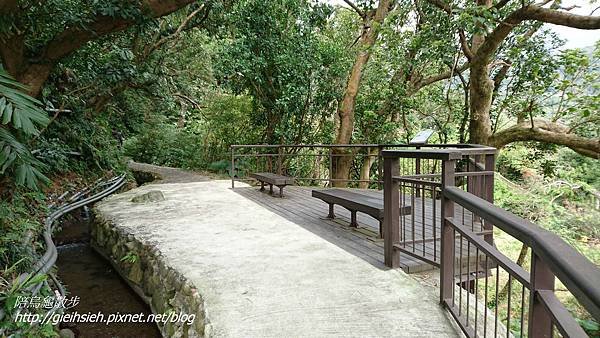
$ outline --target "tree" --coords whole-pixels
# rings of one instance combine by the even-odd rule
[[[57,7],[32,1],[26,3],[16,0],[0,0],[0,16],[4,22],[1,31],[0,57],[5,69],[21,83],[27,86],[29,94],[37,96],[57,63],[90,41],[109,34],[126,29],[148,18],[155,18],[167,15],[194,2],[194,0],[145,0],[137,2],[103,1],[91,2],[57,2]]]
[[[314,125],[325,114],[332,97],[337,91],[335,81],[339,71],[335,67],[337,52],[335,47],[336,41],[330,42],[321,39],[319,34],[324,29],[331,11],[329,6],[312,4],[305,0],[281,0],[269,2],[251,0],[238,2],[230,17],[231,34],[223,40],[223,47],[218,59],[217,66],[218,76],[223,84],[238,94],[250,94],[254,99],[254,114],[253,125],[263,130],[260,142],[275,143],[301,143],[311,139],[319,130]]]
[[[450,17],[461,16],[471,20],[472,37],[469,44],[464,29],[458,29],[462,50],[469,63],[469,107],[470,117],[469,126],[470,142],[501,147],[511,142],[529,140],[554,143],[566,146],[584,155],[596,157],[600,157],[600,140],[586,138],[570,132],[561,123],[544,119],[530,120],[528,125],[520,122],[494,135],[490,114],[494,91],[500,83],[495,81],[491,76],[492,70],[499,65],[507,65],[506,60],[495,60],[496,53],[510,35],[524,22],[542,22],[582,29],[600,29],[600,16],[574,15],[559,6],[560,2],[556,1],[548,7],[543,7],[551,1],[525,4],[521,2],[499,1],[495,4],[490,0],[478,0],[471,2],[467,8],[460,8],[442,0],[428,0],[433,4],[447,13]]]
[[[345,90],[337,111],[339,122],[335,140],[335,144],[350,144],[352,141],[352,134],[354,130],[355,116],[355,106],[357,94],[358,94],[364,69],[370,58],[383,23],[386,18],[395,5],[395,1],[391,0],[380,0],[376,9],[368,8],[360,8],[349,0],[343,0],[362,18],[362,31],[357,43],[359,50],[349,74]],[[333,178],[335,179],[334,186],[346,186],[349,173],[354,157],[351,150],[340,148],[334,148]]]

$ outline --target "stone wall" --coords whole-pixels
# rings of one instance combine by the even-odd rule
[[[114,268],[144,301],[150,306],[153,313],[167,313],[172,311],[176,314],[195,314],[195,319],[192,325],[182,322],[159,324],[159,328],[165,337],[203,337],[205,333],[206,321],[204,302],[197,289],[180,273],[165,265],[160,252],[154,247],[143,244],[132,235],[125,233],[123,229],[114,226],[111,221],[103,219],[99,213],[95,211],[95,220],[90,227],[91,233],[91,244],[93,248],[110,261]]]

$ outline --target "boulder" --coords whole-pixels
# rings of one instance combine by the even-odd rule
[[[166,200],[162,192],[158,190],[153,190],[146,193],[139,195],[136,196],[131,199],[131,202],[138,203],[157,202]]]

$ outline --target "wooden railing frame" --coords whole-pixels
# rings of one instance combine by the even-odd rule
[[[459,233],[491,258],[495,260],[513,277],[529,290],[528,329],[528,337],[552,337],[553,324],[565,336],[574,337],[587,336],[571,315],[554,295],[555,278],[558,278],[596,320],[600,320],[600,269],[556,235],[532,223],[493,205],[493,181],[488,180],[483,191],[464,191],[455,186],[455,179],[462,174],[456,172],[456,161],[464,157],[465,151],[471,155],[479,156],[473,149],[483,149],[474,147],[468,149],[450,150],[409,151],[405,150],[383,151],[384,165],[384,205],[385,209],[384,230],[385,265],[394,269],[400,266],[399,250],[394,250],[394,244],[399,240],[398,210],[398,189],[398,181],[431,177],[433,175],[415,175],[411,177],[398,177],[399,158],[407,156],[417,158],[436,158],[442,160],[441,188],[442,192],[442,220],[440,276],[440,303],[448,309],[466,335],[473,336],[477,334],[474,330],[464,323],[450,304],[455,291],[456,279],[454,268],[455,260],[455,230]],[[515,264],[511,264],[493,245],[490,234],[485,234],[483,241],[477,239],[476,234],[455,224],[453,220],[455,202],[484,220],[484,224],[494,225],[531,248],[532,252],[531,271],[527,272]],[[495,161],[492,150],[484,149],[484,160],[480,157],[468,170],[494,171]],[[477,179],[478,175],[469,175],[467,179]],[[481,197],[475,196],[477,192]]]

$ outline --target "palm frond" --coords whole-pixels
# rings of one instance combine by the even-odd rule
[[[35,135],[39,133],[37,126],[45,126],[49,121],[47,114],[40,108],[41,102],[31,97],[23,91],[27,88],[11,78],[9,74],[4,70],[0,68],[0,120],[3,125],[11,123],[14,128],[20,130],[29,135]]]
[[[40,182],[49,183],[48,178],[42,174],[40,170],[44,165],[32,155],[28,148],[19,138],[39,134],[38,127],[47,125],[49,121],[47,114],[41,108],[41,102],[23,92],[28,88],[13,79],[0,66],[0,175],[12,174],[17,185],[25,186],[31,189],[37,189]]]

